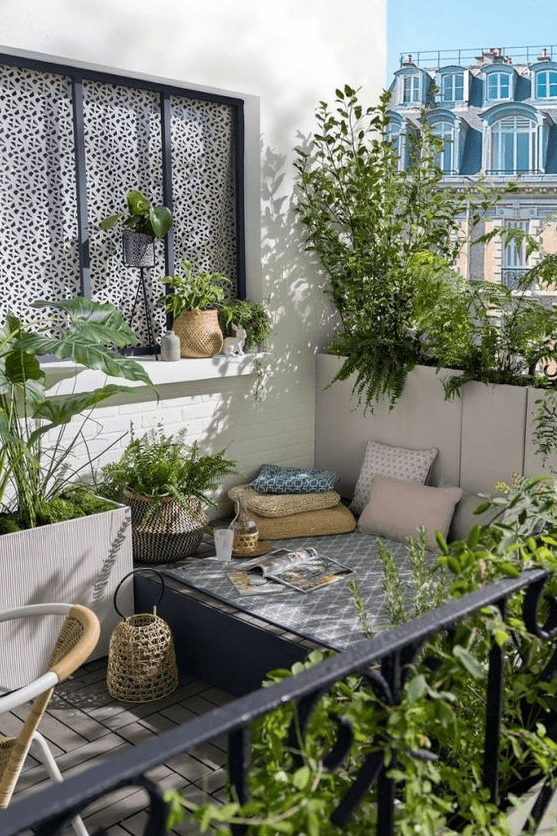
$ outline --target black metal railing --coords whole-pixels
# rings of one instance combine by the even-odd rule
[[[407,52],[401,52],[399,56],[399,65],[403,66],[411,60],[413,64],[419,67],[437,68],[454,64],[458,66],[470,66],[478,63],[482,57],[509,62],[530,64],[538,61],[542,55],[545,60],[554,60],[557,55],[557,45],[545,45],[533,46],[524,46],[501,47],[492,49],[487,49],[480,47],[473,49],[456,49]]]
[[[496,605],[504,619],[508,597],[524,589],[523,613],[527,631],[550,642],[557,636],[557,606],[550,604],[548,621],[540,626],[538,616],[548,576],[542,568],[523,572],[518,578],[501,580],[462,598],[453,600],[405,625],[388,630],[367,641],[360,642],[315,666],[270,687],[253,692],[126,751],[101,764],[35,794],[31,805],[28,797],[0,812],[0,836],[13,836],[33,827],[38,836],[54,836],[79,812],[98,799],[119,788],[131,786],[145,787],[151,800],[150,814],[144,832],[148,836],[161,836],[165,831],[165,807],[160,788],[143,776],[154,767],[223,734],[229,735],[229,780],[241,802],[248,798],[249,746],[248,730],[253,721],[285,703],[295,701],[298,706],[301,725],[326,690],[353,672],[363,672],[388,704],[399,704],[410,666],[427,640],[444,631],[451,630],[462,620],[488,605]],[[499,742],[504,679],[505,648],[494,642],[490,653],[485,702],[484,757],[483,782],[494,803],[499,803]],[[378,768],[371,769],[368,757],[364,761],[352,787],[331,817],[341,830],[372,785],[377,784],[377,825],[369,831],[384,836],[393,834],[395,811],[394,784],[380,758]],[[340,765],[350,745],[340,729],[338,742],[327,757],[328,768],[334,769]],[[534,805],[532,816],[539,822],[553,794],[549,775]],[[551,679],[557,667],[556,651],[551,658],[546,673]],[[246,832],[245,825],[233,825],[232,832],[237,836]]]

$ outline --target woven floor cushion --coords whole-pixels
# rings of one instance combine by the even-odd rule
[[[303,512],[319,510],[335,507],[340,501],[340,495],[334,491],[319,493],[289,494],[260,494],[247,485],[239,485],[228,490],[228,497],[235,501],[242,495],[249,510],[267,518],[275,518],[298,514]]]
[[[251,517],[257,522],[260,540],[274,540],[292,537],[299,537],[346,533],[355,529],[356,521],[349,509],[341,503],[331,508],[304,512],[276,518],[270,518],[259,515],[255,512],[250,511]]]

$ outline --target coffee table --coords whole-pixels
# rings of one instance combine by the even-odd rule
[[[210,548],[196,557],[162,567],[168,589],[158,608],[159,614],[172,625],[180,670],[238,696],[259,687],[262,679],[270,669],[289,666],[304,659],[311,647],[340,649],[364,637],[348,581],[343,580],[306,594],[285,588],[270,595],[240,595],[226,575],[226,564],[217,563]],[[385,622],[383,577],[376,544],[378,538],[355,531],[346,534],[273,541],[273,547],[298,548],[309,545],[352,569],[367,609],[370,623],[378,627]],[[157,596],[157,580],[146,576],[135,577],[136,611],[149,611]],[[401,575],[410,581],[411,570],[407,547],[393,541],[384,541],[395,553]]]

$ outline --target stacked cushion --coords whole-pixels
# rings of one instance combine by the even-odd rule
[[[248,484],[255,491],[265,494],[280,494],[317,493],[331,491],[338,478],[337,474],[330,470],[307,469],[292,467],[283,467],[271,464],[263,464],[258,476]]]
[[[334,491],[326,491],[322,493],[272,494],[260,494],[249,485],[240,485],[229,489],[228,496],[235,501],[241,496],[243,496],[247,509],[263,517],[272,518],[280,518],[288,515],[317,510],[322,510],[336,506],[340,502],[341,496]]]
[[[302,512],[278,518],[267,518],[250,511],[250,514],[258,524],[259,540],[274,540],[286,538],[315,536],[346,533],[356,529],[356,519],[345,505],[340,503],[329,509]]]
[[[314,536],[349,532],[355,528],[356,522],[351,512],[341,503],[339,494],[332,489],[339,477],[333,471],[280,466],[271,464],[264,464],[256,478],[247,485],[232,487],[227,494],[235,501],[242,495],[249,513],[257,523],[260,541],[302,536]]]

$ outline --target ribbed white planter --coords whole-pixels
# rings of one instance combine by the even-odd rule
[[[121,506],[111,511],[15,533],[0,535],[0,610],[41,602],[69,602],[89,606],[97,615],[101,623],[101,639],[91,659],[107,655],[110,635],[119,618],[113,607],[113,594],[120,579],[133,569],[130,508]],[[36,619],[0,625],[0,690],[17,687],[45,670],[50,652],[41,649],[53,644],[63,618],[57,621]],[[133,587],[131,577],[118,595],[119,608],[127,614],[133,613]]]

